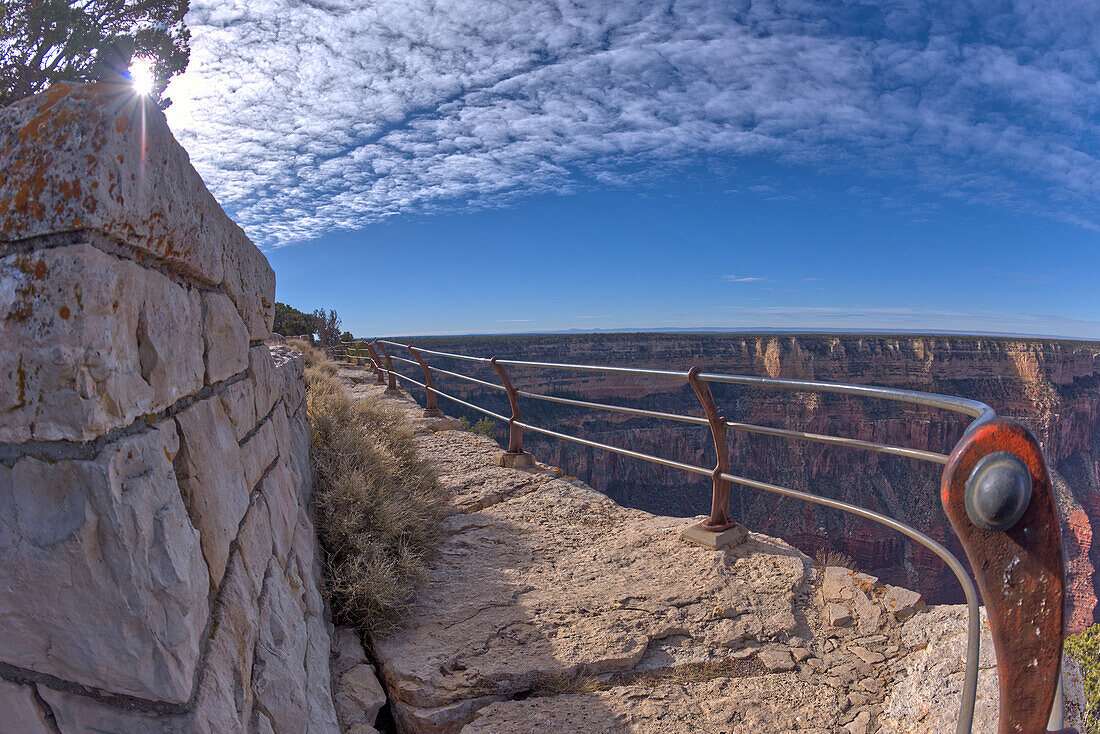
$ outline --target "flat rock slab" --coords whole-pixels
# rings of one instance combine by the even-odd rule
[[[572,694],[493,703],[479,710],[475,719],[461,729],[462,734],[545,734],[549,732],[645,732],[655,734],[680,734],[684,732],[721,732],[727,734],[752,734],[793,731],[822,734],[833,731],[841,712],[840,697],[828,686],[809,684],[788,673],[740,678],[722,678],[685,684],[625,686],[586,695]]]
[[[678,537],[685,521],[624,508],[580,483],[553,478],[528,491],[475,512],[454,515],[447,520],[449,533],[409,627],[373,644],[396,714],[407,731],[455,731],[493,698],[511,698],[542,689],[564,676],[618,673],[640,669],[657,669],[724,659],[752,640],[783,640],[809,629],[795,606],[795,595],[809,580],[806,558],[782,542],[754,534],[743,544],[716,553],[685,543]],[[530,481],[521,472],[512,472],[515,482]]]

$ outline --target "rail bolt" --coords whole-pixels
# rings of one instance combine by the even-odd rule
[[[966,482],[965,495],[965,509],[971,521],[980,528],[991,531],[1006,531],[1016,524],[1028,507],[1032,491],[1032,478],[1027,466],[1014,454],[1002,451],[987,455],[977,463]]]

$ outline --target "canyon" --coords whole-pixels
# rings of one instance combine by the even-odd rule
[[[693,366],[715,372],[878,385],[954,395],[984,401],[1002,415],[1022,421],[1041,443],[1054,483],[1061,516],[1067,576],[1069,632],[1075,632],[1097,620],[1099,544],[1092,540],[1100,519],[1100,344],[1084,341],[998,337],[932,336],[601,333],[593,334],[397,338],[401,342],[464,355],[531,361],[685,370]],[[895,517],[931,535],[963,557],[939,503],[940,466],[907,458],[730,431],[730,462],[734,474],[832,497]],[[780,537],[811,556],[825,550],[845,553],[862,569],[921,593],[931,603],[959,603],[962,592],[940,559],[887,528],[849,514],[734,486],[730,512],[754,531]],[[866,398],[713,385],[718,410],[729,420],[828,434],[949,453],[968,423],[964,416]],[[541,462],[557,466],[624,505],[662,515],[692,516],[710,510],[711,481],[688,473],[527,431],[523,445]],[[560,432],[700,466],[714,466],[714,448],[707,428],[522,398],[523,421]],[[515,366],[507,369],[518,390],[682,414],[703,415],[698,399],[684,380]],[[436,373],[437,388],[505,416],[511,414],[503,392]],[[498,383],[491,366],[426,354],[430,365]],[[440,399],[443,410],[473,421],[483,416],[450,400]],[[397,362],[398,371],[421,381],[419,369]],[[496,423],[497,440],[507,439],[507,425]],[[406,385],[422,401],[424,392]]]

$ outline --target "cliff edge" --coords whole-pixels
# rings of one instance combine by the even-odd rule
[[[943,655],[928,653],[929,634],[953,640],[965,630],[965,608],[941,607],[929,615],[917,594],[843,568],[815,568],[810,558],[781,540],[754,533],[740,545],[716,552],[686,543],[678,537],[690,519],[659,516],[621,506],[558,469],[540,464],[526,472],[496,466],[501,449],[492,440],[456,429],[452,419],[425,419],[419,406],[408,396],[383,396],[366,370],[346,368],[339,371],[353,396],[374,396],[400,404],[417,428],[420,449],[434,458],[441,480],[453,496],[447,534],[410,622],[399,632],[371,644],[398,731],[463,733],[573,731],[683,732],[926,732],[939,731],[957,715],[963,658],[949,650]],[[975,732],[994,732],[996,717],[996,675],[988,634]]]

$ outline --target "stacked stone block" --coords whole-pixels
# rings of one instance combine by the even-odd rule
[[[330,680],[330,626],[326,621],[315,535],[309,512],[308,427],[299,355],[269,344],[275,277],[265,258],[214,201],[155,107],[123,85],[60,86],[0,111],[0,518],[0,733],[90,732],[330,732],[338,730]]]

